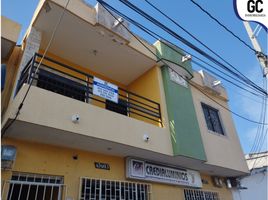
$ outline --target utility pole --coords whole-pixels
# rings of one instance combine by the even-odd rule
[[[253,46],[257,53],[256,54],[257,58],[259,61],[262,67],[263,71],[263,76],[267,78],[268,78],[267,74],[268,74],[267,57],[268,56],[263,53],[259,44],[256,37],[259,32],[261,28],[261,26],[258,31],[258,25],[256,28],[254,32],[253,32],[249,23],[249,22],[244,21],[243,23],[250,39]],[[256,36],[255,34],[256,31]]]

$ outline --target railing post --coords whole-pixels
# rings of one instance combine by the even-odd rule
[[[31,82],[31,78],[33,78],[32,75],[33,69],[35,62],[36,57],[36,53],[35,53],[32,59],[32,63],[30,69],[29,67],[28,78],[27,83],[30,84]]]
[[[90,94],[89,89],[89,77],[87,74],[86,79],[87,79],[86,82],[86,86],[87,84],[86,89],[86,103],[89,103],[89,92]]]
[[[158,107],[159,116],[161,127],[163,127],[163,123],[162,119],[161,108],[159,103],[157,103]]]
[[[127,102],[126,100],[127,104],[127,116],[130,117],[130,111],[129,113],[130,109],[129,98],[129,94],[130,93],[126,92]]]

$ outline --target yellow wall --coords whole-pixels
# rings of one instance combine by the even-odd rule
[[[80,66],[72,62],[55,55],[49,52],[47,52],[46,57],[48,57],[63,64],[67,65],[80,71],[97,77],[101,79],[114,84],[121,88],[126,89],[126,86],[116,81],[95,72],[89,69],[82,66]],[[66,68],[56,64],[48,61],[44,59],[45,60],[41,63],[47,64],[47,65],[63,72],[71,75],[81,79],[85,80],[88,78],[80,73],[75,72]],[[104,108],[105,108],[105,104],[102,103],[94,100],[91,103],[94,105]],[[94,95],[93,98],[103,101],[105,101],[105,100],[99,97]],[[125,92],[121,91],[120,90],[120,94],[125,95],[126,95]],[[44,50],[40,50],[39,53],[42,54],[44,53]]]
[[[127,86],[128,90],[147,98],[158,103],[162,102],[161,101],[161,97],[159,80],[158,73],[159,67],[155,66],[142,75],[137,79]],[[137,115],[133,114],[130,116],[137,119],[141,119],[147,122],[161,126],[161,124],[148,119],[145,119]],[[156,108],[157,108],[156,105],[147,101],[143,101],[139,99],[140,101]],[[135,96],[131,96],[132,99],[138,100]],[[138,111],[134,110],[132,111],[136,112],[140,114],[144,114]]]
[[[126,86],[116,81],[97,73],[93,71],[88,68],[85,68],[62,58],[53,54],[48,52],[46,56],[54,60],[69,66],[83,72],[100,78],[106,81],[114,84],[121,88],[126,89],[129,91],[145,97],[159,103],[161,102],[159,74],[158,72],[159,68],[158,67],[154,67],[142,75],[137,79],[130,84],[131,85]],[[63,72],[79,78],[86,81],[86,76],[65,68],[61,66],[46,60],[44,60],[43,63],[54,68]],[[145,118],[134,114],[130,114],[131,117],[157,125],[161,127],[161,124]],[[130,95],[130,99],[131,98],[138,100],[151,106],[157,107],[156,105],[147,101],[143,101],[143,100],[132,95]],[[92,104],[100,107],[105,108],[105,104],[94,100],[93,99]],[[126,96],[126,92],[120,91],[120,95]],[[94,95],[93,98],[95,98],[104,101],[103,99],[99,97]],[[44,50],[40,50],[38,53],[43,54]],[[134,109],[134,111],[140,114],[144,114]],[[125,98],[120,97],[124,100]],[[136,104],[136,102],[132,102]],[[157,112],[157,110],[154,111]],[[158,118],[153,118],[156,119]]]
[[[1,116],[3,117],[7,108],[8,104],[9,103],[13,88],[15,85],[16,74],[18,73],[19,61],[21,58],[21,53],[22,51],[20,47],[15,47],[10,57],[10,58],[6,64],[6,77],[4,90],[1,93]]]
[[[68,196],[78,199],[79,189],[79,177],[85,177],[115,180],[125,180],[125,159],[120,157],[110,156],[106,155],[59,147],[22,141],[11,139],[4,139],[3,144],[11,144],[17,146],[17,156],[13,171],[44,174],[64,176],[64,182],[67,186],[68,192]],[[155,200],[178,200],[183,199],[183,187],[164,184],[152,183],[152,199]],[[203,175],[202,178],[208,180],[210,184],[203,185],[205,191],[218,191],[221,198],[221,200],[232,200],[231,192],[225,188],[217,188],[213,187],[210,177]],[[110,170],[104,170],[96,169],[93,162],[98,162],[109,163],[110,167]],[[10,172],[2,171],[2,179],[8,180],[11,174]],[[73,160],[72,155],[78,155],[78,160]]]

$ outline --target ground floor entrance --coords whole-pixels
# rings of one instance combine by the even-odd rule
[[[164,200],[231,200],[232,196],[231,192],[225,184],[221,188],[214,186],[212,177],[208,175],[198,172],[202,181],[202,187],[198,187],[165,183],[156,180],[164,176],[170,179],[176,177],[186,178],[192,182],[196,181],[196,177],[191,170],[181,168],[171,167],[167,165],[145,160],[141,158],[130,159],[132,166],[131,177],[129,173],[128,158],[105,154],[91,152],[44,144],[13,139],[5,139],[3,145],[7,144],[16,147],[17,155],[12,169],[6,170],[2,170],[2,177],[1,198],[4,200]],[[146,175],[150,175],[149,179]]]

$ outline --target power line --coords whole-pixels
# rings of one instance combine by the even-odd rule
[[[131,23],[132,24],[142,30],[146,33],[152,37],[157,40],[160,40],[167,41],[166,45],[173,50],[179,54],[183,56],[185,56],[185,54],[179,51],[171,45],[168,43],[172,43],[163,37],[147,28],[131,18],[130,18],[122,13],[111,6],[107,5],[108,8]],[[259,95],[227,79],[211,70],[207,68],[203,65],[194,60],[192,60],[193,63],[215,75],[232,84],[238,88],[252,94],[253,95],[260,97],[263,97]],[[245,86],[247,86],[247,85],[239,80],[238,80],[227,74],[203,60],[194,55],[191,56],[193,57],[209,66],[223,74]],[[186,50],[180,47],[180,49],[189,54]]]
[[[193,87],[197,89],[198,91],[202,93],[211,100],[213,101],[220,106],[238,117],[242,118],[243,119],[252,123],[261,124],[260,122],[249,119],[231,110],[220,103],[212,98],[203,91],[198,88],[198,87],[193,84],[186,78],[182,76],[176,72],[174,73],[176,73],[182,78],[186,81]],[[122,23],[120,24],[144,47],[151,53],[159,60],[161,60],[161,58],[148,47],[144,44],[145,43],[134,34]],[[107,8],[106,7],[106,6],[110,6],[111,7],[110,5],[102,0],[97,0],[110,14],[110,15],[114,17],[115,21],[116,19],[119,23],[119,21],[115,15]],[[169,65],[163,60],[162,61],[165,65],[171,69]],[[264,124],[267,125],[268,125],[268,124]]]
[[[248,44],[243,40],[236,34],[232,31],[226,26],[222,23],[206,10],[199,4],[193,0],[189,0],[195,5],[202,11],[206,14],[213,20],[217,23],[233,36],[237,39],[247,47],[255,53],[259,53],[254,49]]]
[[[226,63],[230,65],[231,67],[232,65],[230,64],[224,59],[214,51],[201,41],[198,38],[188,31],[181,25],[169,16],[163,11],[148,0],[146,0],[144,1],[157,11],[169,20],[174,24],[185,32],[189,35],[195,40],[205,47],[211,52],[222,60]],[[234,68],[234,69],[242,75],[244,76],[244,75]],[[255,51],[254,48],[253,50]],[[240,39],[239,37],[238,39]]]
[[[257,129],[257,133],[256,133],[253,145],[250,152],[257,152],[261,151],[262,145],[263,147],[264,142],[267,132],[265,132],[265,125],[259,125]],[[267,98],[264,98],[260,117],[260,122],[261,122],[265,123],[267,118],[266,119],[267,111]],[[264,88],[268,89],[267,86],[267,81],[264,77]],[[254,166],[256,162],[254,162],[253,166],[254,168]]]
[[[193,49],[203,56],[210,60],[212,62],[218,65],[223,68],[230,73],[238,77],[246,83],[250,84],[253,87],[257,89],[263,93],[263,94],[267,95],[267,92],[253,82],[245,76],[239,72],[239,73],[233,71],[228,67],[205,52],[188,41],[184,38],[178,35],[178,34],[149,15],[133,4],[128,1],[124,0],[118,0],[121,2],[125,5],[151,22],[175,38],[179,40],[183,43],[189,47]],[[226,61],[234,70],[238,71],[236,68]]]
[[[70,1],[71,0],[68,0],[60,16],[58,21],[53,30],[51,37],[49,41],[42,57],[37,67],[33,76],[34,78],[37,73],[37,72],[40,67],[47,52],[50,47],[55,36],[57,30],[61,22],[66,10],[68,5]],[[14,119],[11,120],[9,124],[4,127],[1,134],[1,137],[2,139],[6,132],[16,120],[19,114],[20,114],[20,110],[22,109],[24,102],[25,101],[27,96],[28,96],[30,90],[34,79],[32,79],[23,98],[21,103],[19,105],[18,109],[14,118]]]
[[[169,20],[189,35],[195,40],[200,43],[200,44],[206,48],[215,55],[223,61],[229,65],[232,66],[230,63],[229,63],[224,59],[217,53],[209,47],[199,39],[191,33],[181,25],[173,19],[166,14],[165,13],[165,12],[161,10],[154,5],[154,4],[147,0],[144,1],[160,13]],[[233,67],[233,69],[234,69],[239,73],[244,76],[242,73],[235,68]]]

